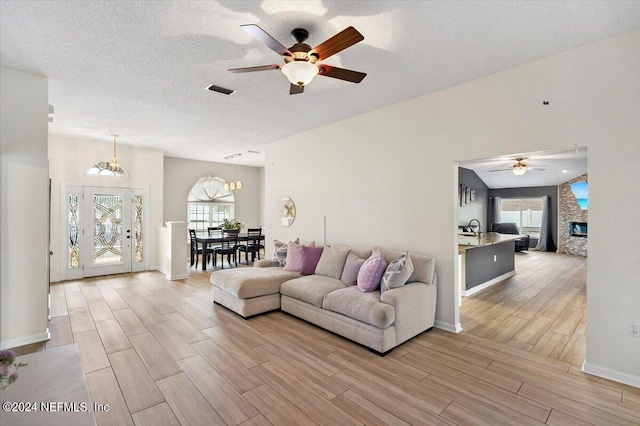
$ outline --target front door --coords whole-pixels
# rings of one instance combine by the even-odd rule
[[[124,188],[106,188],[84,187],[84,223],[92,226],[85,226],[84,241],[84,252],[85,258],[83,262],[85,267],[84,272],[85,277],[131,272],[131,245],[132,241],[131,210],[132,190]]]
[[[131,188],[86,187],[68,186],[66,191],[67,209],[67,220],[65,224],[67,235],[66,279],[72,279],[145,270],[143,238],[146,220],[145,207],[145,191]]]

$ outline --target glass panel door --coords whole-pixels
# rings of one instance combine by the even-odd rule
[[[131,221],[132,193],[131,189],[113,188],[104,188],[84,187],[85,234],[83,238],[85,250],[83,251],[85,267],[83,277],[131,272],[132,225]],[[87,228],[87,224],[91,224],[91,228]]]

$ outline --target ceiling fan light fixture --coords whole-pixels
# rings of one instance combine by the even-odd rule
[[[285,64],[281,69],[282,73],[287,77],[291,84],[302,86],[309,84],[319,72],[319,68],[315,65],[306,61],[293,61]]]
[[[527,167],[523,164],[519,162],[517,164],[513,166],[513,174],[517,176],[521,176],[525,174],[527,170]]]

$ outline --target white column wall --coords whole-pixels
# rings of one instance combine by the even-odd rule
[[[637,166],[640,145],[640,29],[431,94],[425,95],[271,143],[266,149],[265,218],[271,235],[283,241],[297,238],[323,240],[323,216],[327,216],[327,242],[367,246],[375,244],[422,253],[437,258],[438,286],[437,325],[454,331],[459,325],[456,285],[457,162],[514,153],[572,148],[576,145],[588,145],[590,197],[588,279],[587,364],[603,369],[610,377],[630,383],[640,379],[640,339],[626,334],[626,321],[640,318],[640,246],[625,240],[637,222],[640,209],[640,170]],[[291,197],[297,205],[297,218],[289,229],[279,226],[276,207],[281,197]]]
[[[47,77],[0,67],[0,274],[0,349],[10,348],[49,339],[48,326],[48,187],[47,133],[48,129],[48,82]]]

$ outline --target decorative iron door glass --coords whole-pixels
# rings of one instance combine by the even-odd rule
[[[130,272],[131,270],[133,232],[131,219],[132,215],[132,193],[131,189],[107,188],[88,188],[89,195],[85,193],[84,201],[85,205],[85,213],[90,214],[85,223],[92,223],[91,232],[84,234],[85,247],[92,247],[84,252],[85,256],[91,256],[84,263],[85,267],[84,276],[90,276]]]
[[[122,196],[103,194],[95,194],[93,200],[94,218],[93,216],[94,228],[93,246],[94,254],[94,264],[99,265],[118,263],[122,263],[123,253],[122,235],[123,205]]]

